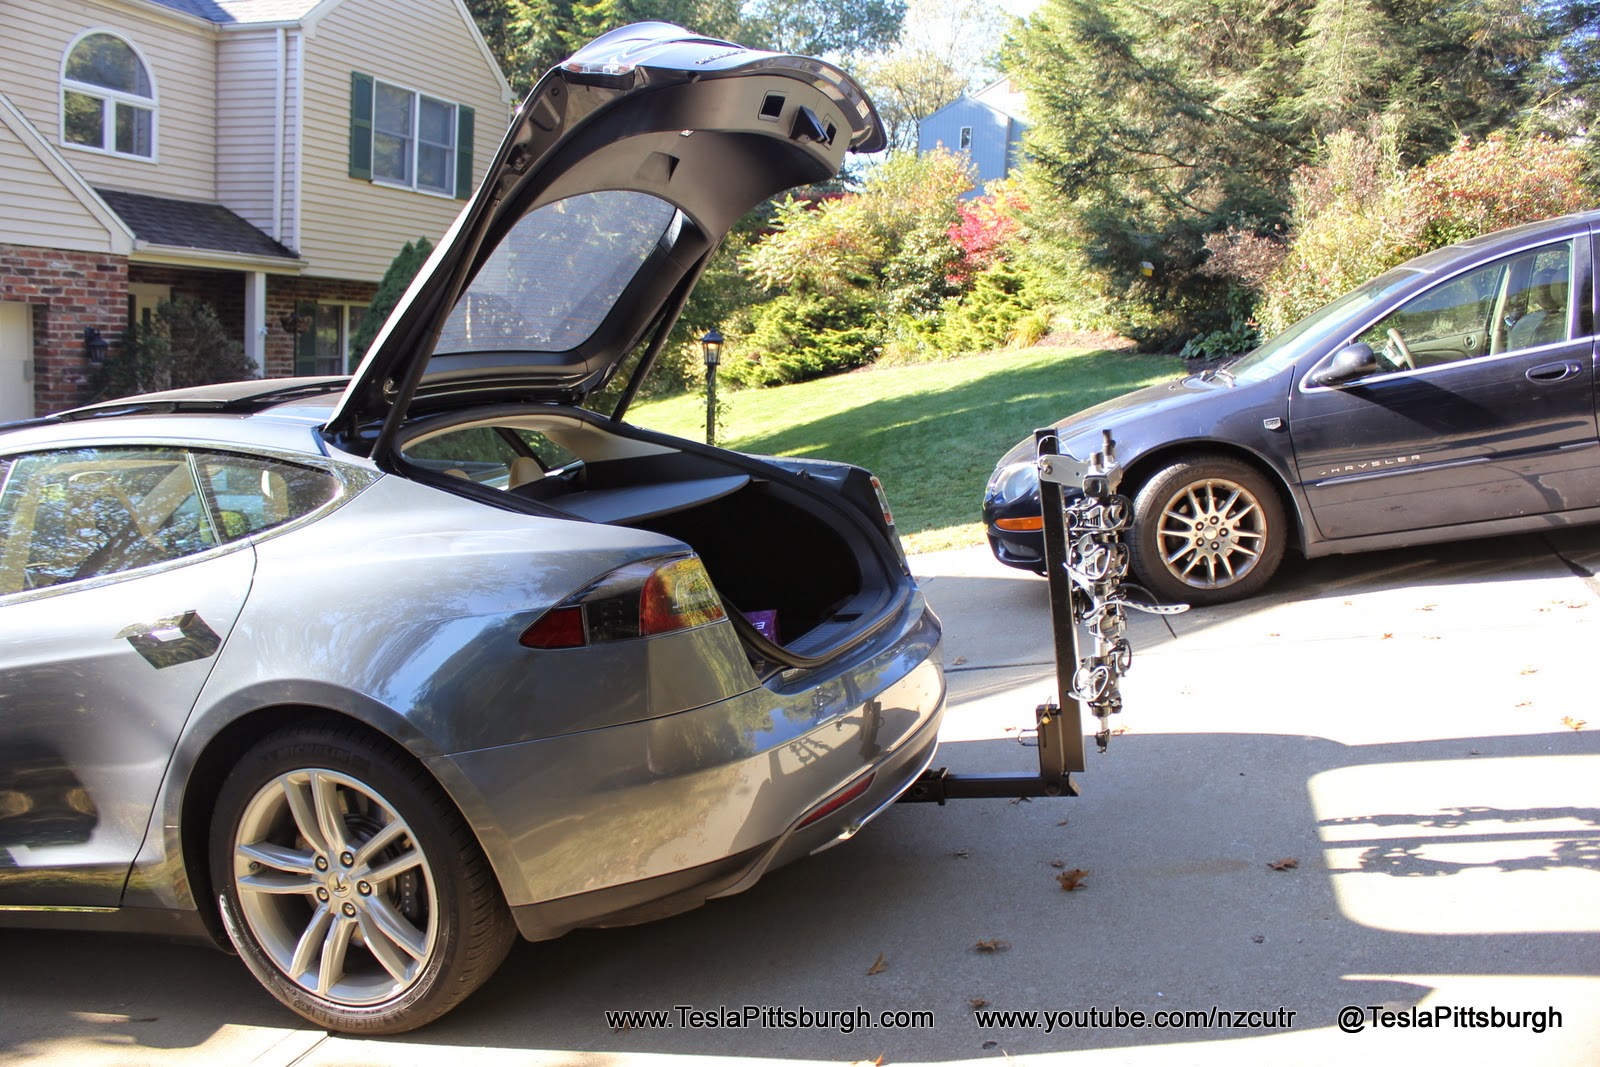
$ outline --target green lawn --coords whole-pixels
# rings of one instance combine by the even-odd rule
[[[982,529],[978,518],[983,487],[999,455],[1034,429],[1117,394],[1176,376],[1183,368],[1173,357],[1100,350],[1038,348],[998,352],[942,363],[872,369],[796,385],[722,393],[725,423],[718,444],[750,453],[839,459],[867,467],[883,481],[908,551],[922,551],[982,543]],[[639,404],[627,415],[630,423],[688,438],[703,439],[705,419],[703,394]]]

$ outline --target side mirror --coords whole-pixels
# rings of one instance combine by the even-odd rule
[[[1310,380],[1312,385],[1318,386],[1337,387],[1378,371],[1379,367],[1378,361],[1370,345],[1358,341],[1338,351],[1329,363],[1314,373]]]

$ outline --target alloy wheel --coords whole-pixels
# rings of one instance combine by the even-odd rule
[[[307,768],[281,774],[267,782],[246,805],[235,835],[232,864],[241,913],[257,943],[278,970],[306,991],[335,1004],[354,1007],[390,1001],[417,983],[438,941],[439,898],[432,869],[409,826],[377,791],[352,776],[327,769]]]

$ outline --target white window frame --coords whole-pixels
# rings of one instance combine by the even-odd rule
[[[460,104],[373,75],[372,136],[372,181],[376,184],[413,191],[425,195],[454,199],[460,147],[457,143],[460,119]],[[378,95],[384,88],[408,94],[410,98],[410,135],[405,139],[409,182],[378,173],[378,159],[377,142],[380,135],[392,137],[397,135],[380,129],[378,122]],[[423,143],[421,127],[421,101],[425,99],[449,108],[451,139],[448,164],[449,188],[444,191],[418,185],[419,169],[418,164],[419,148]],[[446,147],[429,142],[430,147]]]
[[[123,159],[152,163],[159,163],[159,90],[153,68],[137,45],[124,34],[110,27],[97,27],[80,32],[62,52],[60,61],[58,102],[59,142],[65,148]],[[66,74],[69,58],[87,37],[105,35],[121,40],[131,50],[143,69],[151,88],[151,95],[146,97],[72,79]],[[97,146],[69,140],[67,134],[66,95],[68,91],[98,99],[101,103],[101,144]],[[150,155],[117,151],[115,109],[116,104],[125,104],[148,112],[150,116]]]

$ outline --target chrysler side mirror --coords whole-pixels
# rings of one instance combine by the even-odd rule
[[[1362,341],[1347,346],[1337,352],[1329,363],[1312,374],[1310,381],[1314,386],[1339,387],[1365,376],[1375,373],[1380,369],[1376,356],[1370,346]]]

